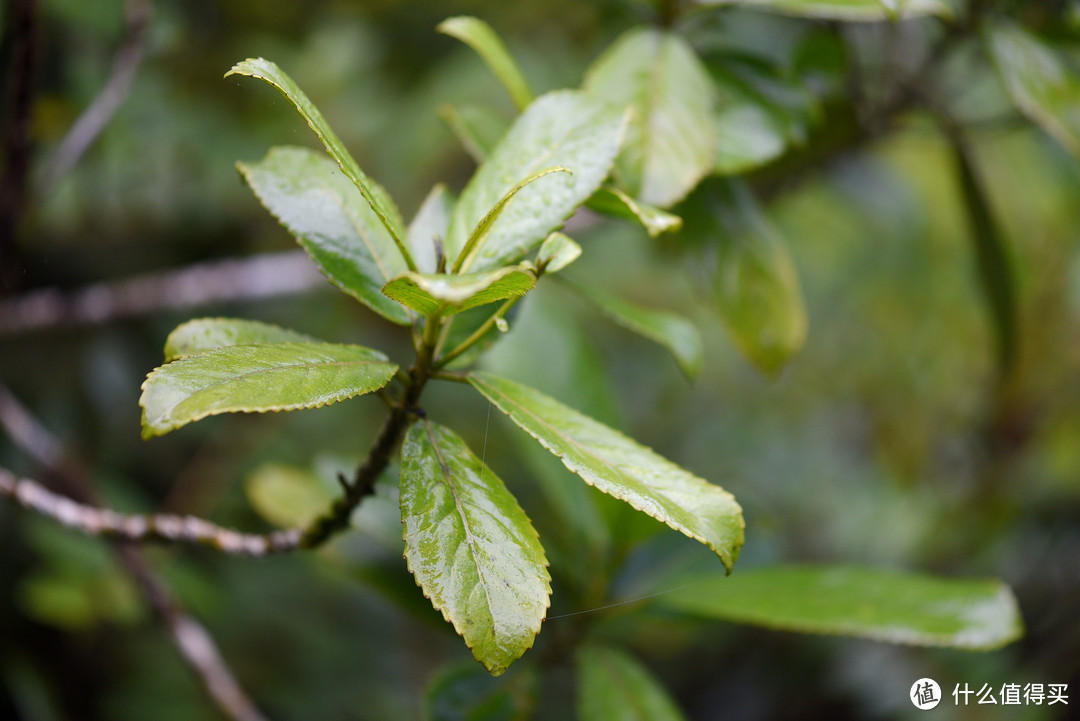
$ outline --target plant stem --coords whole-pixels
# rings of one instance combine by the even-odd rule
[[[435,370],[441,369],[465,352],[483,338],[499,318],[503,317],[523,296],[517,296],[507,300],[475,331],[465,340],[455,348],[438,359],[433,366]]]

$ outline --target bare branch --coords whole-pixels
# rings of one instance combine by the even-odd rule
[[[297,529],[278,531],[262,535],[241,533],[196,517],[164,514],[150,515],[129,515],[76,502],[64,496],[54,493],[35,481],[18,478],[5,468],[0,467],[0,496],[9,497],[23,507],[53,519],[65,526],[95,536],[132,542],[165,542],[207,546],[226,553],[259,557],[294,550],[299,547],[302,532]]]
[[[9,335],[60,327],[98,324],[118,319],[145,315],[162,310],[173,310],[226,301],[248,300],[302,293],[326,284],[303,251],[296,250],[192,265],[178,270],[149,274],[114,283],[98,283],[73,292],[50,289],[39,290],[0,303],[0,335]]]
[[[41,196],[47,195],[76,164],[108,124],[127,98],[139,65],[144,55],[152,9],[151,0],[128,0],[126,7],[127,34],[114,59],[110,76],[99,94],[77,119],[52,155],[43,173],[40,191]]]
[[[268,721],[245,694],[221,656],[210,634],[197,620],[185,613],[167,588],[146,562],[137,548],[123,543],[112,546],[129,574],[134,578],[156,614],[168,630],[180,654],[198,676],[211,699],[230,721]],[[82,468],[65,457],[61,443],[0,383],[0,425],[8,431],[14,441],[80,497],[89,502],[96,500],[92,481]],[[22,483],[9,472],[0,467],[0,494],[14,498]],[[41,491],[75,507],[94,508],[59,496],[30,482]]]

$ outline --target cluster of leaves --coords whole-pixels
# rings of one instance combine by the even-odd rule
[[[536,96],[492,28],[473,18],[452,18],[439,28],[474,48],[502,82],[521,114],[508,127],[489,109],[445,106],[444,117],[480,166],[458,198],[437,185],[408,226],[385,190],[365,175],[309,100],[271,61],[246,59],[229,72],[268,81],[293,104],[321,140],[330,158],[306,148],[276,147],[259,163],[238,165],[244,178],[267,209],[289,230],[331,283],[390,322],[409,328],[417,357],[405,368],[373,348],[320,342],[302,333],[241,319],[200,319],[179,326],[166,342],[166,363],[147,378],[142,399],[144,436],[160,435],[212,414],[310,409],[367,393],[381,393],[401,425],[388,424],[401,447],[398,479],[405,559],[421,589],[493,675],[504,671],[531,646],[546,614],[551,589],[546,556],[529,519],[501,481],[452,429],[428,418],[417,403],[428,380],[466,382],[584,481],[711,548],[730,572],[743,541],[742,512],[730,494],[594,420],[527,386],[481,371],[458,372],[508,329],[510,309],[544,277],[563,271],[583,250],[559,228],[579,207],[639,222],[651,236],[679,230],[683,219],[668,210],[677,204],[719,242],[717,306],[740,350],[768,374],[777,372],[803,344],[807,324],[794,265],[745,182],[735,177],[770,163],[806,139],[820,111],[809,91],[750,57],[703,58],[673,29],[641,28],[628,31],[586,73],[583,87]],[[1020,624],[1012,594],[998,581],[948,581],[862,569],[781,567],[721,577],[662,603],[682,613],[809,632],[842,634],[921,644],[991,649],[1019,636]],[[1077,97],[1063,57],[1017,25],[989,25],[981,37],[1019,109],[1072,149],[1079,145],[1073,121]],[[679,718],[665,692],[637,662],[615,649],[589,645],[579,653],[582,717],[599,719],[623,702],[651,709],[640,718]],[[701,371],[703,349],[692,324],[670,313],[641,309],[581,282],[567,283],[617,322],[668,347],[687,376]],[[840,21],[878,21],[929,14],[952,18],[956,10],[944,0],[893,3],[882,0],[736,2],[774,12]],[[1001,271],[1000,246],[989,219],[983,234],[988,278]],[[1009,302],[996,311],[1002,328],[1008,326]]]

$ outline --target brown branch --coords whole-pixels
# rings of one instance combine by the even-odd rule
[[[125,13],[127,28],[127,34],[114,59],[110,75],[103,89],[77,119],[53,153],[44,171],[39,191],[42,196],[48,195],[81,158],[106,127],[128,96],[139,65],[144,57],[149,25],[152,14],[151,0],[128,0]]]
[[[199,678],[211,699],[231,721],[267,721],[239,685],[221,656],[210,634],[197,620],[185,613],[136,548],[125,544],[114,544],[114,549],[128,573],[133,577],[160,620],[168,630],[180,654]],[[81,466],[64,456],[61,444],[4,386],[0,384],[0,424],[17,444],[67,487],[72,495],[89,504],[96,503],[96,493],[91,479]],[[0,468],[0,494],[14,496],[21,486],[8,471]],[[76,501],[61,499],[72,506],[80,506]],[[55,496],[39,486],[44,493]]]
[[[325,281],[302,251],[297,250],[197,264],[177,270],[143,275],[117,282],[95,284],[70,292],[54,289],[41,289],[0,303],[0,335],[10,335],[56,328],[99,324],[119,319],[142,316],[162,310],[174,310],[227,301],[250,300],[301,293],[325,285]]]

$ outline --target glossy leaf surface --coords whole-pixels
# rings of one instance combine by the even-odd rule
[[[291,342],[296,343],[312,343],[320,341],[302,333],[270,324],[244,319],[222,318],[203,318],[188,321],[175,328],[166,339],[164,351],[165,362],[169,362],[179,357],[225,346]]]
[[[441,244],[445,239],[451,214],[455,203],[454,197],[443,184],[439,183],[433,187],[421,205],[407,230],[407,241],[420,273],[433,273],[437,270],[436,247],[436,239]]]
[[[532,272],[519,266],[513,266],[494,271],[459,275],[408,273],[392,281],[384,287],[383,292],[391,298],[425,315],[431,315],[437,312],[454,313],[485,304],[525,294],[535,286],[536,278]]]
[[[524,76],[502,41],[488,24],[474,17],[458,16],[443,21],[438,27],[439,32],[452,36],[470,46],[482,58],[499,80],[519,110],[526,108],[533,99],[533,94]]]
[[[515,122],[465,188],[454,211],[447,239],[447,256],[455,261],[473,231],[493,207],[522,179],[550,167],[567,167],[573,174],[560,173],[544,177],[524,188],[497,219],[477,253],[461,269],[465,271],[491,270],[517,260],[540,243],[594,193],[610,171],[622,138],[626,118],[621,112],[578,91],[557,91],[538,98]]]
[[[554,232],[542,243],[537,256],[537,265],[543,268],[545,273],[552,273],[557,272],[576,260],[582,253],[581,247],[574,241],[563,233]]]
[[[401,501],[407,564],[426,595],[463,638],[477,659],[495,676],[503,672],[532,645],[549,605],[550,583],[546,558],[531,522],[501,481],[467,447],[460,437],[441,425],[421,420],[409,429],[402,444]]]
[[[636,220],[643,226],[651,237],[656,237],[666,232],[676,232],[682,227],[682,219],[678,216],[638,201],[612,185],[605,184],[588,200],[587,207],[596,212],[610,216]]]
[[[697,0],[703,5],[739,5],[787,15],[825,20],[873,22],[930,15],[951,18],[955,13],[951,0]]]
[[[999,23],[988,28],[984,35],[986,47],[1007,92],[1018,109],[1052,136],[1076,157],[1080,157],[1080,76],[1060,53],[1038,37],[1013,24]]]
[[[648,669],[623,651],[608,647],[586,645],[579,650],[577,658],[578,684],[578,720],[583,721],[685,721],[685,717],[659,681]]]
[[[704,353],[700,334],[697,329],[687,318],[672,312],[644,308],[592,287],[576,283],[570,285],[574,290],[595,305],[604,315],[617,324],[661,345],[670,352],[685,375],[692,379],[700,374],[704,360]]]
[[[735,345],[744,356],[767,374],[774,375],[804,346],[808,323],[806,310],[796,270],[782,237],[761,211],[747,187],[739,182],[727,183],[714,182],[695,196],[693,212],[687,211],[688,222],[687,233],[718,247],[716,285],[717,306]]]
[[[281,343],[253,346],[232,346],[215,349],[178,359],[153,371],[144,383],[140,403],[144,438],[160,435],[211,415],[233,412],[263,412],[315,408],[376,390],[386,384],[398,368],[382,354],[360,346],[319,343]]]
[[[799,632],[862,637],[887,642],[975,649],[994,649],[1021,637],[1023,628],[1016,601],[1008,587],[998,580],[950,579],[871,568],[838,566],[780,566],[739,572],[729,577],[717,577],[691,585],[658,601],[662,606],[702,617]]]
[[[588,483],[711,548],[730,572],[742,544],[744,524],[741,509],[729,492],[692,474],[618,432],[531,388],[488,373],[470,373],[469,382],[520,427],[562,460],[565,466]]]
[[[237,167],[262,204],[292,233],[320,270],[333,284],[392,322],[406,325],[410,319],[406,311],[380,293],[383,284],[408,270],[405,261],[388,232],[362,195],[333,161],[312,150],[296,147],[276,147],[262,161],[252,164],[237,163]]]
[[[388,195],[365,175],[317,108],[289,76],[274,63],[262,58],[249,59],[235,64],[225,77],[237,74],[258,78],[272,85],[289,100],[315,133],[346,176],[352,181],[391,236],[408,263],[407,252],[403,246],[404,225],[399,212]]]
[[[682,37],[670,32],[648,29],[634,29],[623,35],[588,71],[584,87],[594,95],[618,106],[633,108],[627,139],[617,164],[618,176],[630,195],[665,209],[682,199],[712,167],[715,141],[712,116],[715,99],[714,87],[699,58]]]

